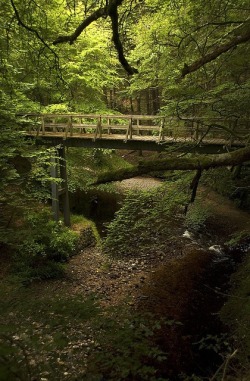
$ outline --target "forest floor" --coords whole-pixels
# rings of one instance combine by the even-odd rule
[[[3,306],[0,322],[5,328],[4,333],[7,345],[12,347],[14,357],[18,357],[22,372],[12,364],[13,372],[19,372],[21,380],[40,381],[65,380],[101,380],[101,375],[98,379],[98,360],[93,360],[93,375],[96,371],[96,379],[86,373],[87,366],[94,353],[100,356],[104,347],[115,340],[121,340],[119,320],[123,316],[134,316],[139,309],[151,312],[159,311],[163,299],[172,301],[172,311],[167,313],[174,319],[180,319],[190,300],[189,294],[207,263],[213,254],[204,247],[200,247],[197,243],[182,236],[184,229],[180,233],[179,239],[182,249],[171,250],[163,256],[148,252],[138,258],[112,260],[102,254],[100,248],[96,247],[87,248],[72,258],[67,265],[66,275],[65,279],[39,282],[26,286],[17,286],[15,279],[6,277],[6,270],[1,273],[2,283],[1,287]],[[228,240],[231,233],[243,230],[250,230],[249,214],[239,210],[233,203],[212,191],[201,189],[198,196],[213,209],[213,219],[210,233],[216,237],[216,243],[222,243]],[[145,178],[136,178],[121,182],[119,186],[127,188],[141,188],[158,186],[161,181]],[[177,282],[169,276],[170,282],[165,282],[166,272],[180,277]],[[185,262],[185,258],[192,252],[196,252],[196,256]],[[164,291],[161,299],[158,294],[165,286],[169,289]],[[164,285],[158,275],[163,271]],[[103,361],[112,363],[112,359],[106,357]],[[114,331],[113,336],[107,333],[107,329]]]

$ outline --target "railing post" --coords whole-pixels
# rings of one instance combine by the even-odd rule
[[[40,136],[39,135],[40,129],[41,127],[39,123],[37,127],[36,137]]]
[[[139,135],[139,132],[140,122],[139,118],[137,118],[137,135]]]
[[[54,118],[56,117],[52,118],[52,123],[53,127],[51,128],[53,128],[53,132],[56,132],[56,127],[55,126],[56,122],[56,118]]]
[[[99,136],[101,139],[102,135],[102,118],[100,114],[99,121]]]
[[[70,116],[68,120],[68,123],[66,131],[66,137],[67,139],[68,131],[70,131],[70,136],[73,136],[73,129],[72,116]]]
[[[163,117],[160,122],[159,135],[159,141],[160,143],[163,139],[164,141],[164,132],[165,118]]]
[[[93,140],[95,141],[99,133],[100,136],[101,121],[101,114],[98,118],[97,122],[96,129]]]
[[[45,125],[44,116],[41,117],[42,127],[42,135],[45,135]]]
[[[110,135],[110,126],[109,128],[110,124],[110,118],[107,119],[108,129],[108,135]]]
[[[130,134],[129,132],[129,138],[132,139],[132,134],[133,134],[132,130],[133,126],[133,119],[131,116],[130,120],[129,125]]]

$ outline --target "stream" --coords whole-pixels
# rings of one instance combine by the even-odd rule
[[[188,376],[196,375],[200,377],[212,377],[224,359],[223,355],[229,351],[229,344],[227,340],[227,329],[220,321],[218,313],[226,300],[229,289],[229,282],[231,274],[235,271],[247,247],[245,246],[232,248],[223,246],[218,245],[218,237],[208,236],[190,237],[188,232],[184,232],[183,236],[187,246],[191,242],[207,248],[207,253],[211,253],[200,274],[196,275],[197,281],[189,299],[186,303],[186,308],[181,317],[181,328],[177,328],[174,333],[174,338],[167,332],[162,332],[159,341],[162,350],[167,352],[172,351],[177,355],[168,357],[167,364],[160,371],[159,377],[171,377],[171,381],[183,379],[183,375]],[[81,214],[95,222],[101,237],[106,237],[106,226],[114,217],[115,212],[120,208],[125,192],[106,192],[98,190],[91,190],[87,192],[77,191],[71,198],[71,208],[74,213]],[[121,190],[134,189],[144,189],[158,186],[162,181],[150,178],[127,179],[118,185]],[[163,316],[165,316],[166,306],[162,306]],[[201,258],[198,254],[197,259],[198,266]],[[191,271],[196,272],[196,266]],[[170,338],[174,343],[169,343]],[[159,303],[164,303],[164,299]]]

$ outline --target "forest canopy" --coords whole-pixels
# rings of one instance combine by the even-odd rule
[[[105,97],[111,102],[108,106],[120,108],[127,99],[131,100],[130,108],[149,113],[156,113],[162,110],[171,114],[175,111],[177,102],[182,112],[200,113],[210,112],[225,116],[248,113],[246,106],[249,83],[249,49],[250,29],[249,6],[247,1],[207,1],[209,2],[146,0],[74,1],[26,1],[10,0],[3,3],[3,18],[2,51],[10,66],[12,61],[18,73],[17,79],[34,89],[27,97],[45,106],[52,103],[58,104],[64,101],[76,108],[82,95],[103,101]],[[147,96],[149,105],[139,105]],[[180,77],[187,77],[187,79],[180,81]],[[63,98],[61,92],[67,90]],[[45,96],[49,89],[50,96]],[[35,90],[35,81],[38,82]]]
[[[86,112],[99,113],[104,112],[142,114],[158,114],[183,118],[188,117],[225,118],[234,120],[232,131],[236,136],[240,134],[238,121],[245,123],[245,131],[248,131],[250,85],[249,77],[250,35],[249,2],[244,0],[230,1],[196,1],[154,0],[94,0],[37,1],[1,0],[1,19],[2,31],[0,39],[1,49],[1,114],[10,121],[10,126],[18,112]],[[245,150],[242,156],[237,154],[238,162],[246,159]],[[244,134],[244,144],[248,144],[249,132]]]

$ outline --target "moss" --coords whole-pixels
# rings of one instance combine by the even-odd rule
[[[100,244],[101,239],[95,224],[94,223],[94,222],[89,220],[82,216],[78,215],[73,215],[71,216],[72,228],[73,230],[78,233],[79,238],[78,240],[77,251],[79,251],[87,247],[98,245]]]

